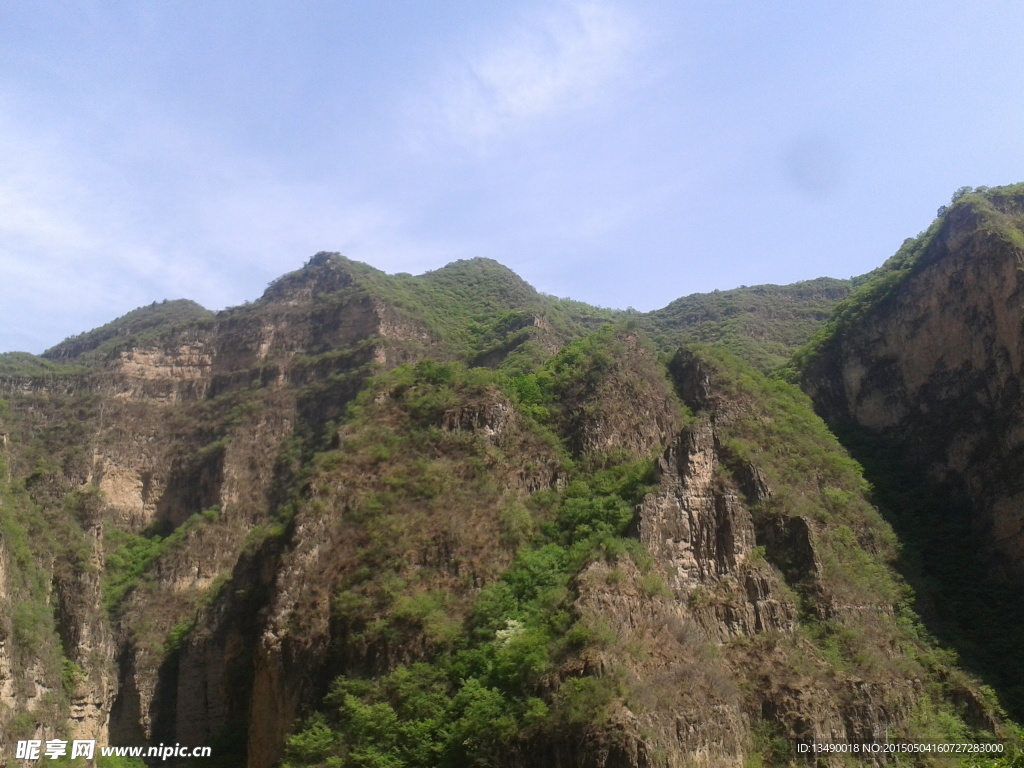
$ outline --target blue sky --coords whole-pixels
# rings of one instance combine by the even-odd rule
[[[608,306],[652,310],[690,292],[825,276],[849,277],[872,269],[928,224],[956,187],[1024,181],[1024,3],[719,1],[690,3],[569,0],[541,3],[283,0],[279,2],[0,1],[0,349],[37,351],[155,299],[188,297],[215,310],[257,297],[272,278],[298,267],[318,250],[335,250],[390,272],[423,272],[459,258],[495,257],[545,292]]]

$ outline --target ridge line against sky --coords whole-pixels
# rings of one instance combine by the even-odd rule
[[[459,258],[494,257],[542,291],[600,305],[651,310],[692,292],[862,273],[875,267],[927,224],[956,187],[1024,181],[1024,81],[1016,75],[1024,50],[1024,5],[979,1],[968,14],[952,2],[830,4],[791,2],[633,4],[616,0],[563,0],[509,4],[368,2],[152,3],[43,1],[0,6],[0,296],[6,320],[0,328],[0,350],[38,351],[156,299],[186,297],[216,309],[258,297],[266,283],[326,249],[389,271],[422,273]]]

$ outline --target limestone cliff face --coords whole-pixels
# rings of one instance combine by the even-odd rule
[[[1024,351],[1024,239],[1021,235],[1024,198],[995,194],[987,199],[971,194],[952,208],[905,278],[885,295],[840,329],[805,371],[805,385],[828,421],[856,423],[902,446],[908,458],[936,479],[964,487],[974,509],[974,525],[986,545],[992,570],[1005,576],[1024,577],[1024,478],[1020,459],[1024,443],[1024,394],[1020,385]]]
[[[770,569],[754,567],[751,558],[758,543],[753,519],[737,487],[722,481],[721,473],[725,467],[715,427],[705,421],[696,425],[669,447],[659,465],[661,478],[658,489],[647,498],[639,511],[638,526],[640,539],[666,571],[670,588],[683,599],[689,599],[696,590],[727,592],[739,601],[717,604],[700,618],[706,629],[720,639],[763,631],[793,631],[797,614],[791,600],[775,596]]]
[[[55,611],[58,631],[66,658],[75,665],[64,680],[69,699],[69,725],[72,738],[95,740],[100,745],[107,745],[110,710],[117,684],[114,662],[114,643],[110,626],[102,606],[101,583],[104,562],[100,510],[96,504],[83,504],[82,517],[86,527],[88,567],[57,572],[54,591]]]
[[[123,626],[130,634],[120,662],[125,685],[115,710],[114,728],[146,740],[160,738],[199,743],[219,738],[235,727],[253,733],[252,759],[265,761],[279,754],[283,736],[292,721],[298,701],[289,691],[303,691],[319,666],[314,657],[267,671],[267,652],[250,617],[240,617],[239,603],[272,589],[275,603],[288,599],[279,591],[295,570],[290,554],[272,574],[243,552],[252,528],[269,523],[280,501],[281,457],[298,424],[309,430],[340,413],[361,384],[359,369],[404,357],[402,344],[430,342],[424,330],[399,318],[387,304],[358,294],[325,302],[320,298],[352,285],[351,276],[331,258],[315,258],[305,270],[272,284],[262,302],[220,315],[212,333],[207,396],[224,399],[241,412],[223,433],[199,431],[202,441],[217,438],[196,453],[162,457],[163,477],[150,470],[151,484],[163,490],[156,504],[157,518],[179,525],[201,510],[217,506],[217,522],[192,529],[178,551],[159,560],[152,569],[154,589],[132,595]],[[191,627],[187,641],[171,655],[145,638],[163,639],[177,626]],[[352,378],[329,390],[317,389],[316,399],[303,396],[301,388],[327,379],[342,370]],[[299,541],[319,541],[315,522],[304,523],[295,533]],[[303,648],[316,650],[322,646],[313,623],[302,641]],[[328,606],[312,606],[305,595],[306,616],[329,615]],[[252,690],[251,703],[237,684],[240,676]],[[307,563],[297,577],[306,580],[317,563]],[[253,398],[238,389],[259,387]],[[266,629],[263,637],[274,637],[274,629]],[[275,681],[266,692],[267,674]]]
[[[724,487],[715,470],[720,467],[713,427],[706,421],[677,436],[659,461],[657,486],[637,510],[638,537],[654,558],[654,569],[643,575],[630,560],[614,566],[595,562],[579,577],[577,608],[585,619],[614,627],[617,645],[609,652],[589,654],[585,662],[602,674],[625,662],[632,695],[612,717],[617,726],[601,737],[611,742],[609,764],[687,766],[742,766],[752,747],[747,737],[751,721],[740,688],[744,678],[722,656],[729,639],[766,632],[793,633],[796,610],[765,561],[752,558],[756,544],[753,522],[735,487]],[[619,654],[630,645],[658,649],[643,655]],[[595,745],[587,745],[581,753],[601,754]],[[601,765],[591,757],[585,764]]]
[[[181,400],[194,400],[202,397],[209,380],[209,370],[212,360],[210,353],[206,346],[207,339],[201,338],[183,339],[172,348],[162,347],[136,348],[121,352],[115,360],[111,361],[109,381],[126,384],[115,396],[132,399],[171,403]]]

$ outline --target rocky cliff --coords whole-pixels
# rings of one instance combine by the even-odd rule
[[[1020,383],[1024,352],[1024,198],[1016,188],[999,188],[963,196],[920,238],[908,242],[898,255],[854,296],[808,354],[803,380],[819,408],[830,422],[856,424],[901,447],[907,461],[933,479],[965,493],[971,506],[972,524],[983,543],[990,571],[1019,581],[1024,575],[1024,478],[1020,470],[1024,448],[1024,398]]]
[[[6,579],[7,604],[26,604],[6,636],[6,735],[59,733],[59,721],[69,717],[66,733],[97,738],[100,743],[140,743],[182,731],[196,743],[221,727],[226,713],[201,707],[202,729],[178,724],[179,677],[206,689],[207,670],[195,671],[188,656],[179,662],[178,642],[229,579],[254,528],[274,518],[275,481],[285,469],[280,459],[296,432],[338,415],[372,366],[397,354],[405,343],[420,343],[427,332],[398,320],[392,310],[357,290],[328,304],[296,283],[345,282],[346,265],[323,260],[269,290],[265,300],[216,317],[181,302],[140,309],[116,322],[53,348],[33,371],[2,376],[5,410],[2,416],[8,475],[4,545],[21,547],[19,568],[39,570],[32,584],[22,572]],[[223,661],[218,658],[210,676],[223,676]],[[41,655],[33,643],[54,648]],[[44,365],[46,359],[63,362],[63,366]]]
[[[494,261],[459,262],[421,277],[391,276],[331,254],[318,254],[302,269],[274,281],[260,300],[213,316],[189,303],[156,304],[61,345],[37,360],[18,355],[0,360],[0,429],[4,447],[0,533],[0,754],[16,739],[66,734],[117,744],[210,744],[224,765],[318,764],[663,766],[786,763],[797,739],[966,739],[1006,735],[995,701],[928,638],[894,564],[898,542],[870,502],[864,478],[800,393],[713,349],[692,349],[661,359],[636,318],[542,295]],[[832,284],[810,288],[815,312],[846,290]],[[657,324],[659,346],[669,346],[675,319]]]

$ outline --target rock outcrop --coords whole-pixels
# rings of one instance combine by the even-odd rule
[[[1018,580],[1024,577],[1024,396],[1020,383],[1024,358],[1024,197],[996,190],[983,194],[970,194],[958,201],[930,231],[904,248],[917,252],[914,261],[883,272],[852,298],[856,305],[843,315],[805,368],[804,381],[820,412],[833,424],[853,423],[900,447],[907,462],[937,481],[962,490],[969,498],[973,513],[972,525],[984,543],[991,571]]]

